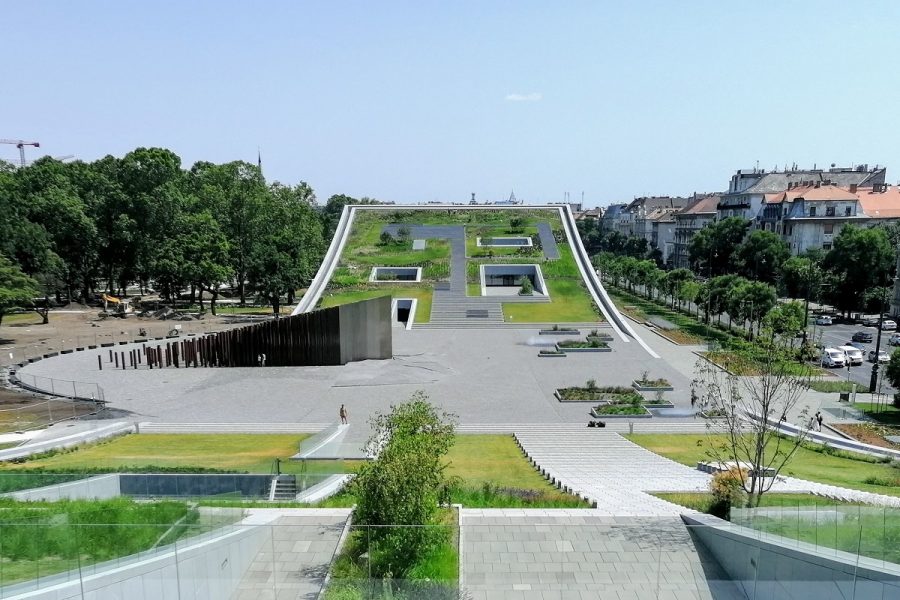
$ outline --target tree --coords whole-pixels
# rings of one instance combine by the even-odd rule
[[[684,284],[690,281],[694,281],[695,277],[694,273],[687,269],[682,268],[669,271],[665,277],[665,286],[672,299],[673,308],[676,304],[676,300],[679,304],[683,300],[681,297],[681,291]]]
[[[825,258],[825,266],[843,281],[839,292],[833,295],[836,306],[845,312],[860,308],[863,303],[864,293],[867,288],[887,285],[888,277],[894,265],[894,253],[890,245],[887,234],[883,228],[864,229],[851,225],[844,227],[834,239],[833,246]]]
[[[37,283],[22,272],[18,266],[4,256],[0,255],[0,325],[3,317],[11,309],[30,305],[37,294]]]
[[[793,349],[796,334],[805,328],[806,324],[806,314],[804,304],[796,301],[792,301],[778,305],[766,314],[764,320],[764,326],[772,330],[776,335],[783,336],[784,340],[789,341],[789,346]]]
[[[752,340],[754,323],[759,325],[764,317],[774,306],[777,301],[777,296],[773,287],[760,282],[743,279],[739,279],[729,290],[726,301],[729,315],[749,323],[749,336]]]
[[[758,230],[750,233],[747,237],[736,249],[732,259],[738,272],[749,279],[770,283],[774,283],[781,266],[790,256],[789,246],[777,234],[767,231]]]
[[[783,294],[792,298],[817,298],[822,281],[822,274],[815,262],[808,258],[794,255],[783,262],[780,269],[780,286]]]
[[[696,272],[712,276],[726,274],[730,271],[733,253],[742,242],[751,223],[740,217],[729,217],[720,221],[708,224],[691,238],[688,247],[690,261]]]
[[[374,577],[382,577],[390,574],[398,578],[403,577],[408,569],[443,533],[441,529],[427,526],[436,524],[442,490],[446,483],[444,458],[454,442],[455,416],[448,413],[440,413],[422,392],[416,392],[408,402],[391,407],[389,414],[377,414],[369,420],[373,433],[366,446],[367,453],[375,458],[361,466],[351,486],[358,503],[354,511],[354,524],[367,526],[370,543],[368,549]]]
[[[900,348],[897,348],[892,352],[888,363],[885,370],[885,376],[890,383],[895,389],[900,390]],[[897,406],[900,399],[900,392],[894,395],[894,405]]]
[[[710,421],[707,427],[711,435],[707,451],[714,461],[738,466],[735,471],[747,496],[749,506],[758,506],[763,495],[770,490],[780,472],[807,438],[808,432],[808,409],[799,403],[808,386],[811,369],[804,365],[797,375],[798,364],[791,362],[791,352],[773,331],[767,329],[757,342],[761,347],[750,360],[755,373],[754,377],[739,377],[728,373],[704,360],[698,361],[693,384],[698,393],[698,398],[705,410],[721,417]],[[801,426],[796,437],[783,436],[778,430],[778,423],[789,418],[798,419]]]

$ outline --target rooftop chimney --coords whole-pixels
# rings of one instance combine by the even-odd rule
[[[856,183],[852,183],[849,187],[849,190],[851,194],[855,194],[857,192],[858,186]]]

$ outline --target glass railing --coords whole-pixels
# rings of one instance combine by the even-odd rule
[[[778,515],[779,533],[773,531],[774,513],[760,513],[752,518],[767,520],[767,531],[721,521],[687,527],[679,517],[607,517],[593,511],[488,511],[465,512],[459,527],[456,514],[449,511],[443,525],[420,527],[348,525],[349,509],[233,510],[206,506],[188,510],[189,518],[173,519],[161,524],[103,524],[83,522],[88,516],[44,516],[42,504],[33,506],[34,517],[0,518],[0,598],[27,598],[52,587],[56,598],[121,597],[122,589],[142,589],[146,597],[212,599],[249,597],[347,599],[441,599],[526,597],[709,598],[717,600],[834,597],[850,600],[900,598],[900,566],[884,557],[873,563],[862,553],[869,530],[857,531],[857,551],[848,543],[841,551],[786,535],[792,526],[803,532],[802,517]],[[874,527],[874,516],[841,512],[810,521],[821,525],[819,533],[843,540],[834,521],[860,519]]]

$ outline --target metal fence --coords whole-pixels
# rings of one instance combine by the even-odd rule
[[[105,402],[105,396],[103,388],[96,383],[66,380],[18,372],[14,375],[19,384],[34,391],[47,393],[57,396],[73,399]]]

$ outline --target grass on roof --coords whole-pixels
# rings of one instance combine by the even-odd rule
[[[877,462],[870,457],[838,451],[826,454],[812,449],[818,447],[810,445],[799,449],[780,474],[816,482],[887,495],[900,496],[900,470],[888,464]],[[656,453],[694,468],[698,462],[711,459],[706,451],[711,445],[722,443],[724,436],[699,434],[635,434],[625,436],[633,442]]]
[[[387,295],[397,298],[414,298],[418,299],[414,323],[426,323],[430,321],[433,290],[429,287],[414,287],[407,285],[390,283],[386,284],[368,286],[360,288],[330,291],[323,295],[320,306],[323,308],[340,305]]]

